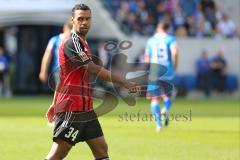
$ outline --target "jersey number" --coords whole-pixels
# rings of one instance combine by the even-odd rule
[[[157,48],[157,52],[158,60],[161,62],[166,62],[168,59],[167,49],[166,45],[164,45],[160,43]]]
[[[65,134],[65,135],[66,138],[70,138],[71,136],[72,140],[73,142],[76,138],[79,132],[79,130],[76,130],[74,133],[74,129],[75,128],[71,127],[70,126],[68,134]]]

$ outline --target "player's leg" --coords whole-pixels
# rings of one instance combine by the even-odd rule
[[[162,126],[161,121],[160,104],[160,91],[159,86],[156,81],[149,81],[147,91],[147,99],[150,99],[151,101],[150,103],[152,116],[153,116],[156,123],[156,131],[160,131]]]
[[[104,136],[102,136],[100,137],[94,138],[86,141],[86,142],[90,148],[96,160],[109,160],[108,151],[108,147],[106,142]]]
[[[161,120],[160,106],[159,101],[160,103],[160,98],[156,98],[158,97],[154,98],[151,98],[151,111],[156,123],[156,130],[159,131],[160,131],[161,127],[162,127]]]
[[[47,157],[46,156],[46,160],[61,160],[65,157],[66,157],[68,153],[74,145],[80,141],[80,137],[83,130],[82,128],[84,127],[83,123],[77,123],[72,121],[71,117],[73,117],[71,112],[62,112],[57,115],[54,121],[54,128],[53,141],[54,141],[51,149]]]
[[[86,123],[85,128],[83,134],[83,141],[84,139],[90,148],[96,160],[109,160],[108,155],[108,147],[104,137],[103,134],[101,126],[98,120],[99,119],[95,119],[95,120],[90,121]]]
[[[164,117],[164,123],[166,127],[169,123],[169,110],[171,109],[172,103],[173,98],[176,96],[176,91],[173,86],[172,90],[166,89],[163,90],[163,94],[162,97],[164,105],[161,111],[161,115],[165,116]],[[168,81],[167,79],[168,84],[173,84],[173,79],[169,79]]]
[[[60,139],[56,139],[52,146],[51,150],[50,151],[45,159],[46,160],[61,160],[65,157],[66,157],[69,151],[70,151],[72,147],[73,146],[68,143]]]
[[[165,112],[169,112],[170,109],[172,105],[172,100],[171,96],[164,96],[163,99],[164,105],[163,109]]]
[[[164,120],[165,122],[164,123],[166,127],[169,123],[169,119],[168,117],[169,115],[169,111],[172,105],[172,99],[170,95],[167,95],[163,97],[164,106],[161,112],[162,115],[164,115]]]

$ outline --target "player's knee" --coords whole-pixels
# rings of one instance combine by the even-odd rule
[[[102,145],[104,146],[100,149],[98,150],[100,151],[98,151],[101,156],[107,156],[108,154],[108,147],[106,143],[105,145]]]
[[[56,152],[48,156],[46,160],[63,160],[67,155],[69,151],[62,151],[60,152]]]
[[[106,143],[105,144],[100,147],[102,148],[98,148],[98,149],[93,151],[93,153],[96,158],[103,157],[107,157],[108,155],[108,147]]]
[[[108,145],[106,144],[104,149],[104,153],[108,154]]]

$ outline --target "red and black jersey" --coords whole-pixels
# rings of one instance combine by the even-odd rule
[[[91,60],[90,50],[88,45],[86,41],[84,40],[74,32],[72,32],[69,38],[64,41],[60,47],[59,52],[59,63],[60,67],[59,76],[59,81],[57,86],[55,95],[54,100],[54,106],[56,113],[63,112],[85,111],[89,111],[93,109],[93,104],[92,91],[90,81],[90,76],[86,69],[86,64],[90,62]]]

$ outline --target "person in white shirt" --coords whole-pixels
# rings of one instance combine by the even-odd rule
[[[217,29],[218,36],[219,34],[226,37],[234,37],[234,36],[236,32],[236,27],[233,21],[230,19],[229,18],[226,14],[223,14],[223,15],[220,21],[218,22],[217,26],[216,30]]]

